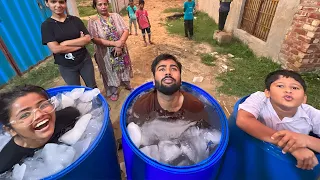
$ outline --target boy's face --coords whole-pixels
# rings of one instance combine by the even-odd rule
[[[144,4],[139,4],[139,8],[142,10],[144,8]]]
[[[284,110],[291,110],[292,108],[296,108],[300,106],[301,104],[305,102],[305,98],[306,98],[304,90],[300,83],[294,79],[290,77],[288,78],[281,76],[280,75],[278,79],[272,83],[270,87],[270,91],[269,92],[266,88],[265,93],[266,97],[269,97],[271,102],[273,106],[276,106]]]

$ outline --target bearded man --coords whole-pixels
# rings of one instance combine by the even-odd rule
[[[208,114],[205,110],[203,103],[193,95],[187,92],[180,89],[182,83],[181,78],[182,66],[180,62],[172,55],[168,54],[162,54],[155,58],[151,66],[151,71],[153,72],[155,89],[143,95],[137,99],[133,106],[133,117],[128,119],[128,123],[133,122],[140,125],[147,121],[157,119],[161,119],[172,122],[175,120],[197,121],[198,125],[208,127]]]

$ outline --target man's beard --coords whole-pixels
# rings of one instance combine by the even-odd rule
[[[174,78],[170,77],[166,77],[162,79],[161,82],[157,81],[155,81],[155,88],[160,92],[166,95],[171,95],[178,91],[179,89],[180,91],[180,86],[181,86],[180,82],[177,82]],[[169,86],[166,86],[161,83],[165,78],[171,78],[173,81],[175,83]]]

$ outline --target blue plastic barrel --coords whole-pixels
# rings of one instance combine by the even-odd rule
[[[204,97],[206,101],[212,108],[210,112],[208,112],[210,117],[214,119],[219,119],[220,121],[215,120],[214,122],[210,122],[213,127],[218,127],[222,134],[220,143],[213,154],[205,160],[197,164],[190,166],[181,166],[179,167],[163,164],[152,159],[143,154],[133,143],[130,138],[126,129],[127,113],[128,108],[132,105],[133,100],[142,93],[150,90],[154,87],[152,81],[139,87],[129,95],[124,103],[121,111],[120,122],[122,133],[122,139],[124,156],[128,180],[141,180],[145,179],[152,180],[172,180],[170,179],[179,180],[177,179],[189,180],[193,179],[200,180],[210,180],[215,179],[218,173],[222,157],[225,151],[228,141],[228,126],[226,117],[221,107],[216,100],[203,90],[196,86],[185,82],[181,83],[184,90],[195,93]]]
[[[56,179],[77,180],[102,179],[113,180],[117,180],[121,179],[120,169],[117,157],[117,153],[116,146],[112,124],[109,117],[109,112],[108,105],[104,97],[99,93],[98,97],[102,104],[104,111],[104,121],[101,129],[95,140],[91,144],[88,148],[77,160],[67,167],[61,171],[57,173],[45,178],[47,180]],[[85,90],[91,90],[91,88],[84,87],[80,86],[62,86],[49,89],[46,91],[51,95],[49,96],[54,96],[59,93],[71,91],[75,88],[85,88]]]
[[[312,170],[303,170],[296,167],[296,160],[290,153],[282,154],[281,149],[274,145],[257,139],[249,135],[236,126],[236,119],[239,105],[248,97],[244,97],[235,104],[234,110],[229,119],[230,138],[228,146],[222,163],[220,172],[218,176],[218,180],[232,180],[236,179],[247,180],[285,180],[283,179],[292,180],[315,180],[319,178],[320,174],[320,165],[318,165]],[[317,157],[320,162],[320,156],[318,153]]]

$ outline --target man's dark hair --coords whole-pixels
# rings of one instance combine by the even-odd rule
[[[159,63],[160,61],[167,60],[171,59],[172,60],[176,63],[179,69],[181,75],[182,67],[182,65],[177,59],[175,56],[168,54],[160,54],[160,55],[156,57],[153,61],[151,65],[151,70],[154,76],[155,76],[156,67]]]
[[[49,99],[49,96],[47,92],[42,87],[31,85],[25,85],[23,86],[18,86],[11,88],[13,89],[8,91],[0,94],[0,123],[6,126],[11,127],[11,126],[9,123],[12,105],[18,98],[25,96],[30,93],[36,93],[42,96],[47,99]]]
[[[139,6],[140,4],[144,5],[145,4],[144,0],[140,0],[139,2]]]
[[[307,89],[305,81],[303,79],[300,74],[294,71],[288,70],[277,70],[268,74],[265,80],[265,88],[270,91],[270,87],[272,83],[279,79],[281,75],[282,76],[288,78],[290,78],[289,77],[294,79],[300,83],[306,93],[306,91]]]

